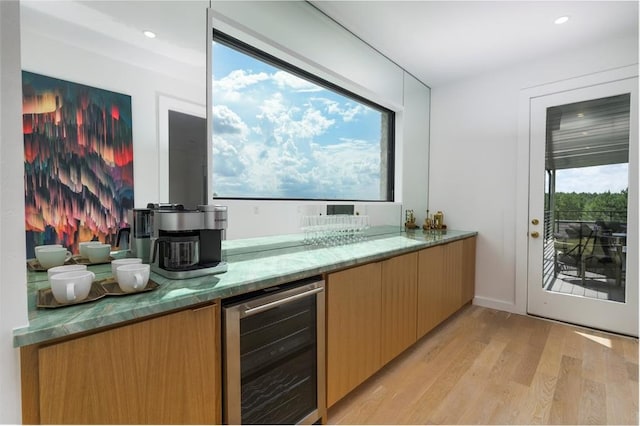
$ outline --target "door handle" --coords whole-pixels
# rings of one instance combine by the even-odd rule
[[[534,231],[530,233],[530,236],[533,238],[538,238],[540,234],[538,233],[540,232]]]

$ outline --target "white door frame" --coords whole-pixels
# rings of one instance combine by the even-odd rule
[[[517,166],[516,196],[515,253],[516,266],[515,275],[516,282],[515,295],[515,312],[523,314],[527,313],[528,248],[529,216],[529,162],[530,108],[530,100],[536,97],[578,89],[604,83],[638,76],[638,64],[614,69],[566,80],[524,89],[520,91],[518,111]],[[627,258],[627,285],[638,285],[638,259]],[[629,176],[629,184],[630,199],[633,191],[637,200],[638,185],[631,185],[632,181],[638,182],[638,173],[637,164],[640,159],[636,159],[634,167],[630,161]],[[629,222],[638,223],[638,206],[629,203]],[[638,253],[638,237],[629,240],[629,252]],[[632,133],[639,129],[630,129]]]

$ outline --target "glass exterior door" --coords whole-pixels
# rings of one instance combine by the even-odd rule
[[[629,260],[637,257],[637,221],[630,220],[637,212],[637,161],[638,157],[637,78],[532,98],[530,108],[530,154],[528,312],[534,314],[587,326],[633,335],[638,333],[638,300],[637,269],[629,275]]]

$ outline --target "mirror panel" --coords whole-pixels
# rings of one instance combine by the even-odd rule
[[[169,150],[167,133],[169,107],[184,113],[182,105],[187,105],[201,117],[205,117],[206,89],[206,65],[207,29],[206,10],[209,5],[209,0],[177,1],[40,1],[22,0],[21,4],[21,49],[23,70],[38,74],[131,96],[131,121],[133,144],[134,180],[134,202],[136,207],[143,207],[149,202],[167,202],[169,197],[168,154]],[[153,39],[144,37],[142,30],[154,30],[158,36]]]
[[[149,202],[168,202],[168,139],[160,136],[169,130],[160,126],[168,124],[167,109],[160,109],[161,97],[163,105],[185,103],[204,112],[206,101],[206,67],[207,29],[206,11],[209,0],[175,1],[28,1],[21,1],[21,45],[23,69],[37,73],[131,96],[134,158],[135,205],[142,208]],[[157,32],[157,38],[149,39],[141,33],[145,28]]]

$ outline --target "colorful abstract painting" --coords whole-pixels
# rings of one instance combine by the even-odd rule
[[[78,242],[97,240],[115,245],[117,230],[126,226],[127,212],[134,207],[131,97],[117,93],[29,72],[22,71],[23,97],[23,123],[25,164],[25,222],[28,259],[34,257],[34,247],[43,244],[62,244],[74,253],[78,253]]]

